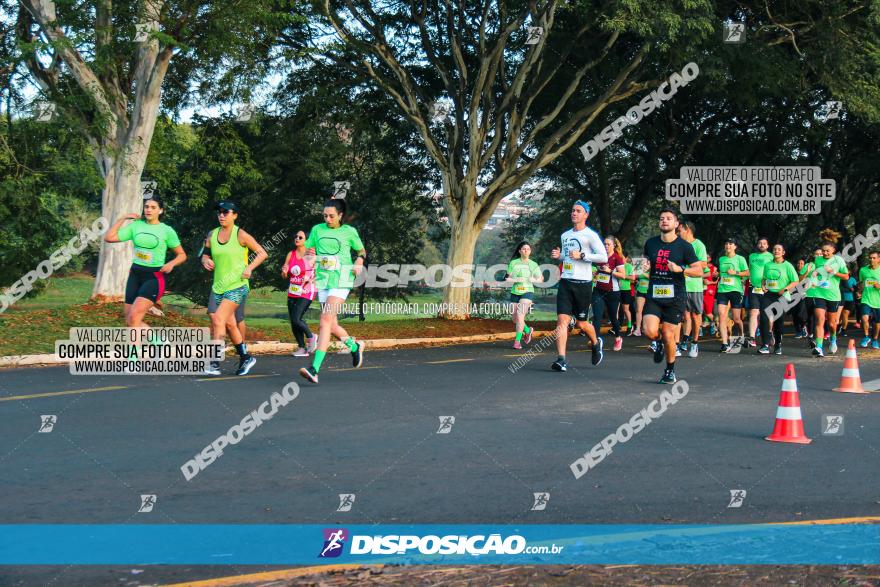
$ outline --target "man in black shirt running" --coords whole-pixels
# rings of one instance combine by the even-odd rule
[[[686,290],[685,277],[702,277],[702,266],[691,244],[676,235],[676,229],[679,224],[677,212],[671,209],[665,209],[660,212],[659,219],[660,235],[647,240],[644,247],[644,253],[650,264],[650,277],[648,293],[643,313],[644,331],[646,337],[657,342],[655,346],[654,359],[655,364],[661,362],[665,351],[667,365],[659,383],[673,383],[677,381],[674,371],[676,345],[675,340],[676,329],[686,308]],[[662,320],[662,340],[660,329]]]

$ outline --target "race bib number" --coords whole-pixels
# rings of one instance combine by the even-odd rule
[[[136,260],[145,263],[152,263],[154,259],[154,256],[152,252],[140,249],[135,249],[134,254]]]
[[[571,260],[567,260],[563,262],[563,270],[566,272],[572,272],[573,270],[573,264]]]
[[[766,282],[768,290],[772,290],[774,291],[780,289],[779,282],[778,280],[767,280]],[[756,292],[759,290],[755,290]]]
[[[876,287],[878,282],[877,280],[873,279],[866,279],[865,283],[867,287]]]
[[[756,294],[763,294],[764,292],[762,288],[756,287],[754,288],[753,288],[752,292]]]
[[[674,285],[663,285],[655,284],[653,287],[653,292],[652,296],[655,298],[670,298],[674,297]]]
[[[723,276],[721,279],[721,284],[724,285],[733,286],[736,284],[734,276]]]
[[[610,283],[611,275],[606,273],[598,273],[597,277],[597,281],[600,283]]]
[[[318,257],[318,263],[321,269],[329,271],[337,270],[339,267],[339,261],[337,257],[332,255],[323,255]]]
[[[821,280],[817,285],[817,287],[821,288],[826,289],[830,288],[830,281],[826,280]]]
[[[296,296],[301,296],[303,292],[303,286],[299,284],[290,283],[288,294]]]

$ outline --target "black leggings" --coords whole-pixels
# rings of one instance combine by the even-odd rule
[[[594,288],[592,302],[592,323],[597,330],[598,336],[606,304],[608,308],[608,314],[611,322],[612,328],[610,332],[615,336],[620,336],[620,323],[618,313],[620,302],[620,291],[602,291]]]
[[[770,321],[768,316],[767,309],[770,305],[779,300],[781,296],[777,293],[766,291],[760,298],[760,323],[762,344],[769,347],[771,340],[771,334]],[[784,318],[785,314],[773,321],[772,330],[772,334],[776,345],[780,345],[782,340]]]
[[[311,300],[307,298],[295,297],[288,297],[287,302],[289,318],[293,334],[299,346],[304,347],[306,338],[311,338],[313,335],[303,318],[305,313],[311,304]]]

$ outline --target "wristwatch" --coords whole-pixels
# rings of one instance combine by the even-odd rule
[[[582,251],[581,250],[580,256],[580,260],[584,261],[585,259],[586,254]]]

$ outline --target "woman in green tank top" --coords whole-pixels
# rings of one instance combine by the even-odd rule
[[[236,203],[229,201],[222,201],[217,204],[219,226],[212,231],[202,256],[203,268],[213,272],[212,292],[216,301],[217,309],[211,316],[214,340],[224,341],[227,331],[235,347],[240,359],[236,375],[246,375],[257,361],[248,352],[235,318],[235,312],[239,305],[245,301],[249,292],[249,279],[253,270],[269,257],[262,246],[250,235],[235,224],[238,217],[238,209]],[[213,362],[206,373],[213,375],[220,375],[219,362]],[[255,253],[253,260],[248,264],[248,251]]]

